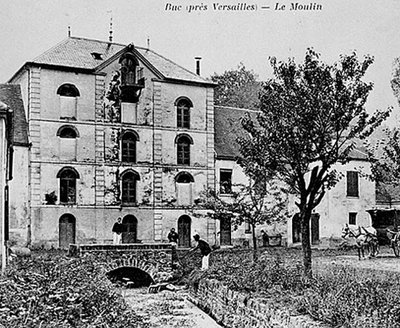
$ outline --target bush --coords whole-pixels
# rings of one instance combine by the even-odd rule
[[[400,327],[400,295],[399,274],[392,272],[368,272],[360,269],[356,270],[343,267],[337,267],[329,273],[314,276],[313,282],[306,290],[303,297],[298,299],[297,308],[301,311],[307,313],[320,320],[327,322],[333,326],[365,328],[374,327],[386,327],[391,328]]]
[[[122,297],[115,289],[107,279],[103,270],[100,265],[96,265],[95,259],[90,257],[84,258],[69,258],[59,253],[44,255],[27,259],[18,259],[10,265],[6,274],[0,281],[0,324],[6,327],[113,327],[147,327],[146,323],[127,306]]]
[[[207,278],[213,278],[222,281],[231,289],[252,294],[257,297],[261,296],[273,300],[273,304],[283,305],[298,313],[307,314],[334,327],[370,328],[374,327],[385,328],[393,328],[400,327],[400,274],[394,272],[370,271],[339,266],[330,266],[325,270],[319,270],[312,279],[308,279],[303,276],[303,270],[300,251],[283,249],[273,250],[268,249],[262,253],[257,263],[251,260],[251,251],[237,250],[225,250],[212,253],[212,267],[207,273]],[[317,252],[314,256],[321,256]],[[331,255],[337,255],[334,251]]]

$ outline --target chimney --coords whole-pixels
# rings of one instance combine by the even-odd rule
[[[196,63],[196,74],[199,75],[200,75],[200,65],[201,57],[195,57]]]
[[[109,42],[111,43],[113,40],[113,23],[112,10],[107,12],[110,13],[110,17],[109,32]]]

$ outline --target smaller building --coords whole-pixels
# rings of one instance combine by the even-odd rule
[[[12,138],[13,120],[12,122],[13,114],[12,109],[4,102],[0,101],[0,221],[1,231],[0,240],[2,271],[4,271],[6,266],[6,252],[7,242],[9,238],[8,233],[8,222],[9,220],[8,209],[9,197],[8,182],[12,177],[11,167],[10,163],[12,160]]]
[[[371,174],[370,164],[367,159],[367,155],[360,149],[355,149],[350,154],[350,161],[344,164],[338,163],[331,168],[343,176],[332,189],[326,191],[325,195],[321,202],[313,211],[310,227],[311,239],[312,244],[322,247],[332,247],[337,245],[341,240],[341,232],[344,224],[355,224],[363,226],[371,226],[371,218],[367,211],[375,205],[375,182],[365,177]],[[294,246],[301,243],[301,228],[296,206],[293,199],[290,206],[290,216],[288,222],[287,229],[288,246]]]
[[[346,223],[367,226],[371,225],[371,218],[367,211],[375,205],[375,183],[364,177],[372,172],[366,155],[360,147],[350,152],[350,161],[345,164],[336,164],[333,168],[342,174],[342,178],[332,189],[327,191],[322,201],[315,209],[311,219],[311,236],[312,244],[320,246],[335,246],[340,239],[342,226]],[[236,160],[240,156],[239,147],[236,141],[238,137],[245,135],[240,123],[241,118],[247,113],[256,115],[255,111],[243,109],[215,106],[215,116],[216,188],[221,197],[228,199],[233,186],[239,184],[248,184],[248,178]],[[288,205],[288,214],[286,222],[269,225],[259,225],[256,230],[256,236],[260,236],[262,228],[271,236],[282,235],[282,243],[291,246],[300,245],[301,241],[300,223],[297,212],[294,195],[287,195]],[[249,226],[245,224],[235,229],[228,223],[220,222],[220,245],[251,243],[251,231]]]
[[[249,180],[236,160],[240,157],[239,144],[236,142],[238,137],[245,136],[245,132],[241,124],[241,120],[247,112],[255,116],[257,112],[253,110],[220,106],[215,106],[215,149],[216,157],[215,161],[216,181],[215,188],[222,200],[227,201],[231,198],[232,192],[237,186],[248,186]],[[245,223],[238,227],[232,226],[231,221],[225,222],[220,222],[219,241],[221,246],[231,245],[235,246],[252,245],[252,232],[249,224]],[[261,244],[261,230],[265,231],[271,236],[282,236],[282,244],[286,243],[286,222],[281,222],[270,225],[264,224],[256,227],[256,235],[258,239],[258,243]]]
[[[8,130],[10,134],[12,130],[12,147],[10,150],[10,166],[9,170],[13,179],[8,183],[9,187],[9,201],[8,205],[9,223],[9,237],[12,242],[23,245],[30,241],[29,230],[30,223],[29,196],[29,188],[28,169],[29,151],[28,126],[24,104],[22,97],[20,85],[12,84],[0,84],[0,101],[5,102],[13,112],[13,122],[12,129]]]

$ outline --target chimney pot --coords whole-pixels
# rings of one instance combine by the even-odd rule
[[[195,57],[196,65],[196,74],[199,75],[200,75],[200,62],[202,58],[200,57]]]

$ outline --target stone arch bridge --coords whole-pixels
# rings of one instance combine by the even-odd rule
[[[72,256],[86,256],[89,254],[96,257],[96,262],[103,266],[106,271],[110,271],[122,267],[135,267],[149,274],[152,279],[156,282],[161,282],[169,280],[173,277],[174,259],[173,253],[177,251],[172,248],[170,244],[164,243],[149,243],[147,244],[122,244],[118,245],[104,244],[71,244],[69,248],[69,254]]]

